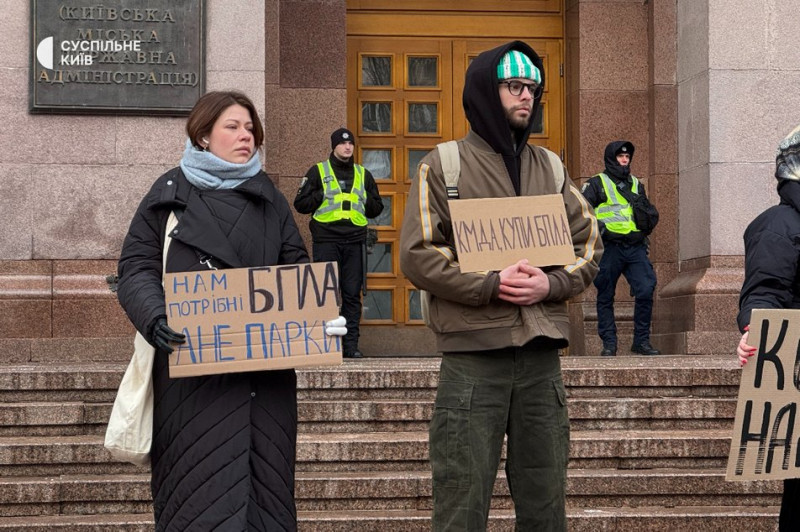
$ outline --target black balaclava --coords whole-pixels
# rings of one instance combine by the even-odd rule
[[[606,147],[604,157],[605,169],[605,173],[613,178],[617,181],[627,181],[630,176],[630,165],[632,164],[635,148],[631,142],[619,140],[609,143]],[[628,165],[623,166],[618,163],[616,157],[621,153],[628,153],[630,157]]]
[[[545,78],[543,62],[532,48],[522,41],[513,41],[482,53],[473,60],[467,70],[462,101],[466,116],[473,131],[489,144],[495,152],[501,155],[517,195],[520,195],[520,156],[534,127],[541,96],[534,100],[528,127],[523,131],[512,131],[500,99],[497,72],[497,67],[504,55],[510,50],[517,50],[528,56],[540,72],[542,79],[541,83],[544,88]]]

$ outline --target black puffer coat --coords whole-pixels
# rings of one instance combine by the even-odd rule
[[[744,233],[745,259],[745,278],[740,294],[740,309],[737,319],[740,331],[744,333],[744,327],[749,325],[752,309],[800,309],[800,183],[796,181],[784,180],[779,182],[778,189],[780,203],[764,211],[751,222]]]
[[[152,490],[157,531],[216,530],[295,530],[294,473],[297,422],[296,381],[294,370],[244,373],[173,379],[168,376],[167,355],[157,351],[153,373],[155,402],[152,459]],[[162,247],[167,219],[171,210],[183,210],[169,250],[166,271],[171,272],[207,269],[198,262],[201,254],[212,255],[218,267],[245,267],[308,262],[308,256],[285,199],[263,171],[233,190],[201,191],[188,182],[178,167],[160,177],[138,207],[123,245],[119,266],[118,299],[136,328],[146,336],[148,327],[156,317],[165,315],[164,293],[161,285]]]

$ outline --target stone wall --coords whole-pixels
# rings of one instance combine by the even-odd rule
[[[0,214],[4,222],[0,234],[0,346],[17,361],[126,359],[129,355],[133,330],[104,279],[115,271],[121,244],[134,210],[155,178],[178,163],[184,146],[184,118],[72,115],[32,115],[28,113],[29,67],[29,2],[6,2],[0,25],[0,143],[7,147],[0,156]],[[264,23],[270,7],[276,12],[278,3],[259,0],[207,0],[207,90],[233,88],[246,92],[267,117],[277,106],[266,98],[266,32],[274,28]]]

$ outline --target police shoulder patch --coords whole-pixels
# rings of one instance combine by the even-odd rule
[[[589,181],[586,181],[582,186],[580,190],[583,193],[589,186]]]

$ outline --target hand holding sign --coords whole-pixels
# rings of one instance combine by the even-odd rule
[[[185,335],[175,331],[168,326],[166,318],[162,317],[157,317],[151,329],[150,343],[156,348],[169,354],[175,350],[170,343],[183,344],[186,340]]]
[[[739,358],[740,367],[743,367],[747,362],[748,358],[754,355],[757,348],[748,344],[749,330],[749,326],[745,328],[745,332],[742,337],[737,347],[737,354]]]
[[[336,319],[326,322],[325,329],[325,334],[329,336],[344,336],[347,332],[346,323],[346,319],[342,316],[338,316]]]
[[[530,265],[527,259],[523,259],[504,269],[500,273],[500,291],[498,298],[505,301],[519,305],[530,305],[542,301],[550,291],[549,278],[541,269]]]

